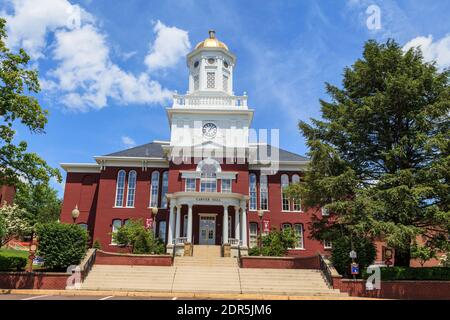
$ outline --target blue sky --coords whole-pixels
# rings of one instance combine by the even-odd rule
[[[450,67],[450,2],[446,0],[420,1],[313,0],[295,1],[237,1],[175,0],[171,1],[67,0],[0,0],[0,12],[9,22],[9,45],[13,48],[23,47],[32,55],[34,66],[39,70],[43,88],[38,98],[42,106],[50,110],[50,116],[45,135],[30,135],[25,128],[18,127],[17,139],[28,141],[30,150],[38,152],[53,167],[62,162],[93,162],[92,156],[106,154],[132,146],[169,138],[169,128],[164,108],[170,106],[170,93],[175,90],[183,94],[187,89],[187,71],[184,55],[197,43],[207,37],[207,29],[215,29],[220,40],[226,43],[237,56],[234,78],[234,90],[236,94],[248,93],[250,106],[255,110],[253,128],[280,128],[280,147],[302,154],[308,152],[297,127],[298,121],[320,116],[319,98],[325,98],[324,83],[340,84],[343,68],[353,63],[361,55],[363,43],[370,38],[385,41],[390,37],[407,46],[422,45],[427,60],[437,60],[439,68]],[[381,29],[369,29],[366,22],[370,15],[366,11],[371,4],[380,8]],[[55,184],[61,194],[62,186]]]

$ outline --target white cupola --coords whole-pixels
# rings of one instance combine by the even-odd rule
[[[217,39],[214,30],[209,30],[209,38],[197,44],[195,48],[187,57],[187,65],[189,69],[189,94],[204,93],[216,94],[214,93],[233,95],[233,70],[235,65],[236,59],[235,55],[230,52],[227,45]]]

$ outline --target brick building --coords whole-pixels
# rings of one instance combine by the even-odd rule
[[[209,37],[198,44],[192,52],[187,55],[187,65],[189,69],[189,89],[186,95],[174,94],[173,105],[166,109],[171,132],[170,141],[156,141],[133,148],[96,157],[93,163],[65,163],[61,165],[67,173],[61,218],[61,222],[72,222],[71,212],[76,206],[81,213],[76,222],[88,228],[92,241],[98,240],[105,251],[116,251],[120,249],[113,243],[111,234],[132,217],[142,219],[148,226],[154,228],[158,236],[166,242],[168,252],[182,250],[186,243],[217,245],[229,244],[233,247],[239,247],[244,255],[249,247],[256,246],[258,232],[291,227],[299,234],[299,241],[290,254],[309,256],[327,250],[331,245],[311,239],[308,226],[313,216],[322,214],[320,208],[304,211],[300,203],[288,199],[281,193],[284,186],[299,181],[308,162],[307,158],[276,147],[271,135],[271,146],[259,139],[253,143],[251,124],[254,112],[247,104],[247,95],[235,96],[233,90],[233,74],[236,58],[226,45],[215,37],[214,31],[210,31]],[[264,214],[261,220],[258,214]]]

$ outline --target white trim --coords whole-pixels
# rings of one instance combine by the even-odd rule
[[[209,217],[215,217],[219,214],[215,213],[198,213],[198,215],[202,217],[202,216]]]
[[[75,173],[100,173],[101,171],[101,167],[99,164],[93,163],[60,163],[60,165],[66,172]]]

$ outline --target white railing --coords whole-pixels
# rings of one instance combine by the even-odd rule
[[[238,239],[233,238],[229,238],[228,241],[229,244],[233,246],[237,246],[241,245],[241,241]]]
[[[173,102],[174,106],[180,107],[201,106],[228,106],[243,107],[247,107],[247,96],[206,96],[184,95],[174,95]]]
[[[175,245],[180,244],[185,244],[187,241],[187,237],[182,237],[174,239],[174,243]]]

